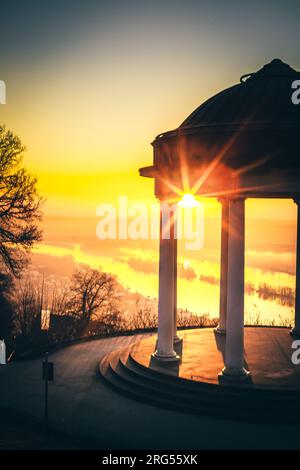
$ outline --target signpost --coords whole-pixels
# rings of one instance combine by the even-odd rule
[[[48,382],[54,380],[54,366],[53,362],[49,362],[48,359],[48,352],[46,352],[45,355],[45,359],[42,364],[42,378],[45,382],[45,426],[46,432],[48,429]]]

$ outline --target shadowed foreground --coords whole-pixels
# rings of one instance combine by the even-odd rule
[[[166,410],[132,400],[112,391],[100,378],[97,371],[99,360],[110,351],[128,345],[142,337],[133,336],[99,340],[75,345],[52,354],[50,358],[55,364],[55,381],[49,385],[50,408],[50,426],[74,437],[74,443],[83,438],[84,448],[88,439],[92,448],[155,449],[256,449],[287,448],[294,449],[299,448],[299,437],[300,426],[261,424],[205,418],[170,410]],[[26,362],[11,364],[0,369],[0,399],[2,406],[24,413],[31,419],[43,420],[43,383],[41,379],[41,359]]]

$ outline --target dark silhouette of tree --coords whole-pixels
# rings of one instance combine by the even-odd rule
[[[38,195],[36,186],[37,180],[24,169],[21,165],[22,159],[22,155],[25,149],[18,137],[0,125],[0,258],[4,266],[8,272],[18,277],[27,260],[27,254],[29,250],[37,241],[41,240],[41,232],[36,224],[41,217],[41,206],[42,200]]]
[[[68,304],[69,313],[73,315],[77,321],[78,327],[81,334],[87,328],[92,317],[95,319],[100,316],[109,311],[112,310],[114,302],[115,286],[115,279],[111,275],[89,267],[85,265],[74,273],[71,280],[70,291],[70,296]]]

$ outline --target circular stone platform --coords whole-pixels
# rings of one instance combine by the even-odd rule
[[[183,342],[177,345],[177,352],[181,355],[182,359],[179,365],[161,365],[151,358],[151,353],[155,350],[156,334],[149,335],[136,342],[133,346],[114,351],[104,358],[100,364],[100,373],[109,385],[133,398],[157,405],[182,411],[226,418],[300,423],[300,366],[293,365],[291,361],[293,339],[286,328],[247,327],[245,331],[245,367],[251,371],[251,380],[241,386],[226,386],[218,384],[218,374],[224,366],[224,355],[225,337],[217,334],[211,328],[183,330],[178,334],[183,338]]]

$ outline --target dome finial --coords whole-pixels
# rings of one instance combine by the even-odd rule
[[[299,78],[300,73],[278,58],[275,58],[270,62],[265,65],[260,69],[256,72],[246,74],[242,76],[240,80],[242,83],[246,83],[248,80],[269,78],[290,78],[292,79]]]

